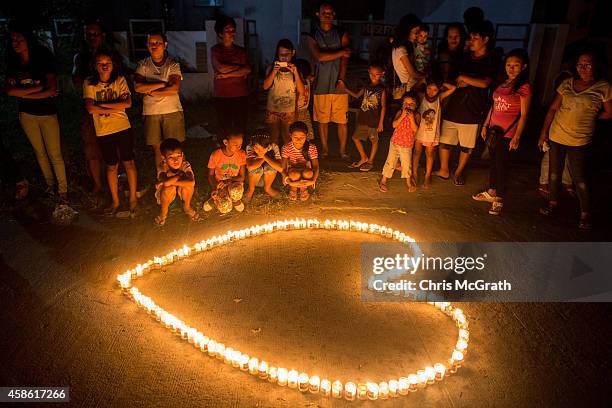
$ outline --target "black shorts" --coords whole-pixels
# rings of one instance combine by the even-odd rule
[[[102,154],[103,159],[106,165],[111,166],[117,165],[120,159],[122,162],[134,160],[133,147],[133,138],[131,129],[128,129],[112,134],[96,137]]]

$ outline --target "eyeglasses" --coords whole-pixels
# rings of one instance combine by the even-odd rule
[[[592,64],[577,64],[576,67],[578,69],[586,70],[590,70],[594,67],[593,66]]]

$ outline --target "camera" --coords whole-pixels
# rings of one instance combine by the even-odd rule
[[[282,68],[284,68],[288,67],[288,62],[284,61],[276,61],[276,65]]]

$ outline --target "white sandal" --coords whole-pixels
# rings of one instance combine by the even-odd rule
[[[472,198],[476,201],[482,201],[492,203],[496,201],[496,197],[495,197],[491,195],[486,190],[472,196]]]

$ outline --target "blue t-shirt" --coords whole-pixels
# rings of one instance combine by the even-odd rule
[[[317,63],[317,73],[313,90],[313,95],[336,94],[336,85],[340,71],[341,57],[332,61],[321,61]],[[325,32],[318,25],[310,35],[317,43],[321,51],[330,52],[337,51],[342,49],[342,37],[344,33],[340,28],[333,26],[329,31]]]

